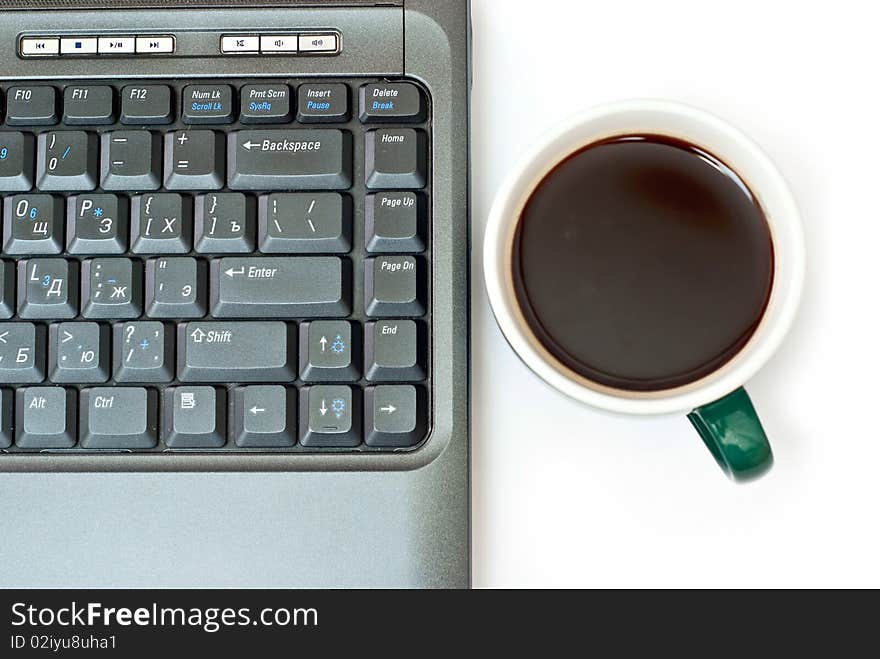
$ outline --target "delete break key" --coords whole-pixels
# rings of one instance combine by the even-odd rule
[[[422,92],[414,83],[377,83],[364,85],[360,89],[360,118],[363,123],[376,122],[420,122],[425,120],[425,104]]]

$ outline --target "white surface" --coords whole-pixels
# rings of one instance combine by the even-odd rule
[[[880,301],[880,215],[877,202],[880,107],[880,52],[875,48],[878,13],[867,3],[845,0],[830,4],[745,0],[729,6],[692,0],[601,2],[591,0],[473,0],[474,40],[473,134],[473,383],[474,581],[476,586],[880,586],[880,478],[880,430],[874,419],[880,376],[878,305]],[[494,193],[518,157],[546,130],[571,113],[595,104],[635,97],[658,97],[694,104],[733,122],[759,143],[777,163],[798,199],[806,229],[808,271],[802,309],[787,343],[748,386],[775,448],[776,466],[762,481],[741,486],[728,483],[684,417],[638,419],[604,414],[567,399],[543,383],[514,356],[491,318],[482,281],[482,232]],[[543,51],[532,46],[534,34],[554,34],[553,48]]]
[[[772,161],[749,137],[715,115],[689,105],[662,100],[639,99],[606,104],[575,114],[555,127],[545,139],[538,140],[498,190],[491,208],[484,237],[483,266],[486,290],[491,310],[506,340],[528,367],[554,388],[576,400],[612,412],[649,415],[691,412],[695,408],[717,401],[744,385],[763,367],[781,345],[791,327],[800,302],[805,273],[805,262],[803,230],[798,208],[789,187]],[[564,160],[583,146],[625,134],[663,135],[688,141],[712,154],[737,172],[753,191],[765,213],[772,237],[774,261],[773,285],[766,311],[752,337],[735,357],[713,373],[696,382],[661,392],[636,394],[601,386],[574,372],[545,349],[531,331],[519,307],[510,273],[517,224],[510,219],[519,217],[536,184]]]

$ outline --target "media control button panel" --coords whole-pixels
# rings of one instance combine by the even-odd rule
[[[133,55],[171,55],[175,53],[176,39],[171,35],[109,35],[100,37],[93,35],[65,35],[61,36],[24,36],[19,41],[19,54],[25,58],[53,56],[53,57]]]
[[[287,55],[320,56],[337,55],[341,52],[342,38],[339,32],[331,30],[302,32],[298,31],[287,33],[217,33],[216,50],[194,53],[194,46],[185,42],[190,33],[172,34],[98,34],[23,35],[19,38],[18,54],[23,58],[70,57],[143,56],[240,55]],[[184,40],[184,46],[180,47],[180,40]],[[197,50],[205,50],[202,44]]]

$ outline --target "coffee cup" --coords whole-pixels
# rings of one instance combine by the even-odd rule
[[[733,480],[742,481],[764,474],[774,461],[770,444],[744,385],[764,366],[783,341],[795,318],[804,282],[805,254],[802,226],[795,198],[774,163],[750,138],[720,118],[690,106],[661,100],[633,100],[597,107],[571,117],[541,139],[514,168],[498,192],[489,215],[483,251],[485,281],[492,310],[506,340],[524,363],[547,383],[565,395],[592,407],[627,415],[686,414],[719,465]],[[642,194],[658,207],[658,214],[645,213]],[[624,249],[632,249],[633,258],[612,257]]]

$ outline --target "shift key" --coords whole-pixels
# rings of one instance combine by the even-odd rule
[[[351,314],[351,268],[348,260],[337,257],[298,257],[226,257],[213,260],[211,266],[211,314],[219,318],[292,318],[343,317]]]
[[[234,190],[343,190],[351,187],[352,173],[352,136],[347,132],[335,129],[265,129],[235,131],[228,134],[228,187]]]
[[[282,321],[242,322],[208,322],[182,323],[178,328],[178,379],[182,382],[287,382],[295,379],[297,358],[295,329]]]

